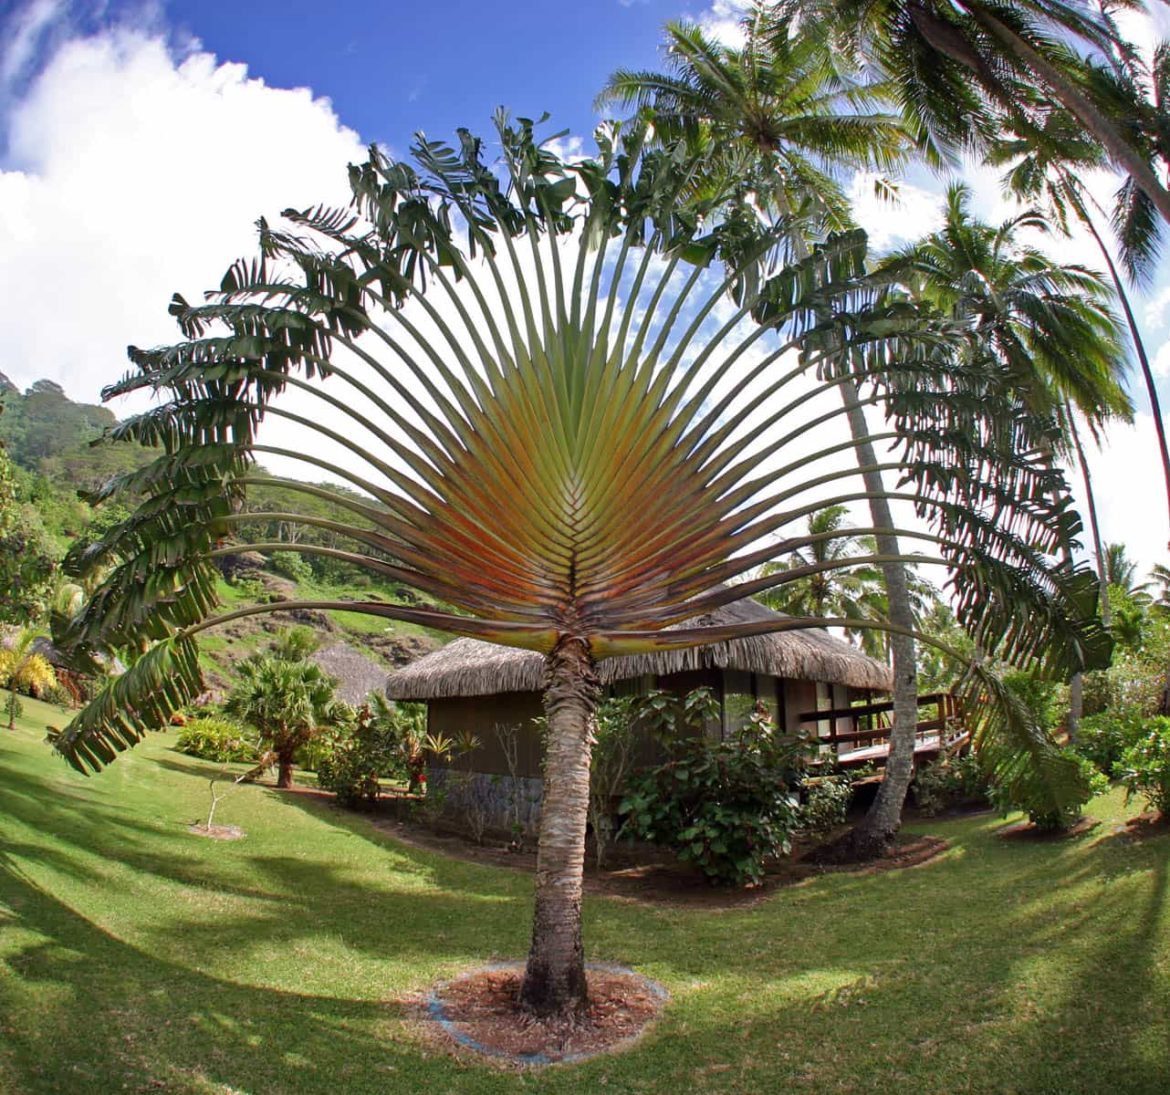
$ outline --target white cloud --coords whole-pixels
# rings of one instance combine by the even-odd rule
[[[854,176],[848,194],[856,221],[866,229],[871,250],[876,254],[896,244],[909,242],[937,229],[942,223],[942,199],[940,194],[905,182],[897,183],[897,197],[892,200],[878,195],[875,186],[879,177],[875,173],[858,171]]]
[[[90,399],[126,370],[125,346],[173,341],[178,335],[165,307],[176,289],[192,299],[214,284],[234,257],[255,252],[254,222],[261,214],[273,218],[284,208],[348,199],[344,166],[365,156],[359,135],[341,125],[329,102],[304,89],[280,90],[248,77],[246,68],[199,51],[177,61],[161,38],[123,29],[62,44],[8,115],[9,169],[0,172],[0,280],[6,287],[6,322],[0,344],[0,369],[21,387],[43,376],[59,383],[75,398]]]
[[[1166,564],[1170,558],[1170,516],[1167,509],[1166,490],[1152,415],[1140,412],[1132,426],[1111,426],[1101,448],[1086,442],[1091,475],[1104,541],[1125,544],[1130,558],[1138,561],[1142,577],[1154,563]],[[1069,475],[1086,524],[1083,540],[1087,551],[1091,548],[1084,488],[1079,474],[1070,471]]]
[[[1170,377],[1170,343],[1163,343],[1158,348],[1151,363],[1151,370],[1154,376],[1159,379]]]
[[[697,21],[705,34],[726,45],[736,47],[742,45],[745,39],[741,23],[746,4],[745,0],[714,0],[711,6],[700,15]]]

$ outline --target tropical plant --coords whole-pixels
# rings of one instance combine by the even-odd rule
[[[1145,594],[1150,583],[1136,583],[1137,563],[1129,558],[1126,546],[1118,543],[1105,544],[1105,571],[1107,583],[1120,591],[1132,599]]]
[[[19,708],[18,692],[37,694],[58,684],[54,668],[36,648],[36,641],[42,637],[42,633],[32,628],[26,628],[19,632],[8,647],[0,647],[0,687],[6,688],[9,693],[7,704],[8,729],[13,731]]]
[[[1134,708],[1130,707],[1117,711],[1105,711],[1085,717],[1076,745],[1076,751],[1093,763],[1100,772],[1108,777],[1113,775],[1117,766],[1128,747],[1138,739],[1147,720]]]
[[[739,885],[762,882],[767,859],[790,852],[792,836],[800,824],[799,787],[807,758],[807,744],[799,739],[780,736],[772,725],[759,721],[750,723],[725,741],[689,736],[670,742],[667,762],[634,776],[620,806],[630,835],[671,848],[682,862],[694,863],[713,884]]]
[[[637,737],[635,710],[639,696],[608,696],[598,703],[594,726],[594,742],[591,756],[590,781],[589,822],[594,836],[595,862],[598,870],[603,869],[608,851],[615,838],[615,807],[625,788],[631,771]]]
[[[1134,742],[1125,749],[1115,769],[1118,778],[1126,789],[1127,800],[1138,794],[1145,797],[1153,809],[1163,816],[1170,816],[1170,718],[1159,716],[1147,720]]]
[[[848,69],[827,51],[816,27],[807,33],[802,13],[795,19],[775,18],[765,3],[750,3],[743,18],[743,48],[719,44],[693,25],[667,25],[669,74],[617,72],[599,99],[647,110],[661,139],[677,134],[705,153],[706,185],[699,193],[708,198],[718,179],[729,175],[742,181],[722,210],[729,223],[749,235],[762,209],[779,218],[788,253],[806,262],[811,243],[829,229],[851,225],[851,213],[835,178],[847,167],[889,167],[906,158],[911,136],[896,117],[879,109],[889,101],[889,87],[864,79],[862,68]],[[893,628],[886,634],[893,670],[893,723],[885,778],[869,812],[840,845],[841,857],[869,858],[886,852],[896,834],[912,772],[917,713],[916,654],[910,634],[915,622],[907,573],[884,488],[882,469],[874,450],[862,399],[853,383],[837,384],[863,477],[887,599],[886,616]],[[826,300],[816,317],[827,322],[833,310]],[[889,184],[878,182],[879,193],[891,194]]]
[[[877,554],[877,545],[873,537],[851,535],[845,520],[849,509],[841,504],[810,514],[807,524],[809,544],[776,562],[765,564],[761,569],[762,576],[801,568],[806,576],[760,595],[761,601],[777,611],[796,616],[844,617],[860,620],[890,622],[889,605],[881,568],[871,563],[849,566],[850,556]],[[921,629],[923,621],[940,602],[937,591],[908,568],[907,587],[916,628]],[[886,633],[868,628],[846,628],[846,636],[874,657],[887,657]],[[839,570],[826,567],[826,563],[839,564]]]
[[[347,806],[369,805],[376,801],[382,790],[381,780],[396,778],[408,780],[408,793],[418,793],[425,788],[426,754],[450,753],[449,744],[426,734],[425,708],[419,704],[393,704],[380,694],[375,693],[370,696],[370,703],[359,710],[354,731],[338,744],[317,769],[318,785],[336,795],[340,804]]]
[[[987,805],[990,788],[986,775],[975,752],[968,751],[954,755],[942,755],[935,761],[916,769],[914,783],[915,802],[920,812],[927,816],[934,816],[951,807]]]
[[[1151,130],[1164,129],[1159,98],[1147,109],[1135,89],[1119,79],[1104,83],[1105,69],[1090,62],[1095,58],[1115,58],[1125,66],[1137,62],[1138,51],[1122,38],[1105,4],[1097,11],[1079,0],[1023,0],[1014,6],[987,0],[785,0],[775,5],[782,18],[795,11],[856,64],[870,64],[894,84],[903,113],[920,132],[920,145],[938,160],[948,153],[987,146],[999,138],[1006,127],[1031,140],[1044,142],[1043,115],[1055,107],[1068,113],[1166,222],[1170,222],[1170,193],[1161,181],[1154,160],[1165,158],[1166,146]]]
[[[1079,796],[1070,799],[1059,806],[1054,806],[1046,796],[1034,797],[1035,786],[1027,783],[1016,785],[992,783],[989,792],[991,804],[1005,816],[1014,810],[1023,811],[1037,831],[1054,833],[1068,830],[1081,818],[1083,806],[1094,796],[1108,790],[1108,779],[1085,758],[1076,752],[1067,754],[1077,766],[1082,778],[1082,790]]]
[[[1004,179],[1006,187],[1019,199],[1030,202],[1043,201],[1051,222],[1067,236],[1078,224],[1090,233],[1102,257],[1121,309],[1149,400],[1159,446],[1167,503],[1170,508],[1170,450],[1151,362],[1126,286],[1093,214],[1105,216],[1077,172],[1098,167],[1103,163],[1100,147],[1060,112],[1053,112],[1044,119],[1044,141],[1025,138],[1003,139],[992,149],[989,158],[994,163],[1011,165]],[[1148,277],[1157,252],[1160,224],[1144,207],[1144,194],[1130,185],[1119,191],[1119,204],[1113,215],[1115,237],[1131,282],[1140,283]],[[1103,568],[1103,547],[1087,459],[1073,417],[1069,415],[1069,428],[1086,487],[1086,498],[1099,568]],[[1102,605],[1104,623],[1109,624],[1107,595]],[[1168,55],[1163,50],[1162,65]]]
[[[109,644],[146,647],[128,672],[105,688],[53,741],[80,770],[101,768],[200,691],[196,634],[239,616],[301,608],[341,608],[536,650],[546,657],[544,785],[532,944],[520,1000],[538,1014],[576,1010],[586,999],[580,915],[597,658],[679,649],[770,631],[854,622],[800,618],[714,627],[702,614],[793,578],[788,573],[729,584],[778,554],[774,535],[817,509],[858,498],[850,470],[810,480],[808,454],[785,457],[799,439],[817,437],[842,409],[810,414],[812,400],[916,355],[919,322],[864,292],[864,235],[829,239],[803,262],[750,279],[706,269],[736,249],[735,227],[706,227],[680,199],[693,190],[695,166],[678,152],[646,151],[642,130],[602,129],[597,157],[568,166],[534,141],[531,123],[498,119],[506,186],[465,132],[457,149],[422,141],[413,151],[418,168],[378,151],[351,172],[352,208],[288,211],[291,232],[261,224],[261,257],[234,265],[204,304],[173,301],[184,341],[131,355],[136,368],[110,394],[149,388],[166,398],[115,432],[160,444],[159,458],[123,482],[150,494],[129,521],[69,564],[72,569],[121,560],[61,640],[79,654]],[[1076,531],[1060,473],[1036,458],[1028,420],[994,398],[994,379],[958,368],[940,384],[910,386],[890,408],[903,448],[889,463],[915,480],[908,497],[937,531],[914,530],[958,575],[958,610],[989,654],[1073,669],[1108,656],[1108,639],[1095,620],[1092,576],[1051,562],[1048,553]],[[334,498],[350,510],[353,551],[305,545],[431,595],[449,610],[367,601],[282,602],[217,614],[215,558],[244,549],[277,550],[273,544],[226,544],[255,475],[251,461],[263,452],[293,457],[362,488],[369,499]],[[1080,788],[1065,759],[991,675],[975,665],[967,682],[972,730],[1005,780],[1030,779],[1058,804]],[[315,440],[284,450],[265,441],[262,424],[270,416],[299,423]],[[940,454],[932,400],[973,417]],[[842,372],[791,395],[831,351]],[[306,415],[278,398],[289,389],[319,409]],[[326,488],[281,479],[286,490],[319,496]],[[716,314],[736,286],[740,299]],[[778,550],[799,548],[799,532]]]
[[[336,682],[316,664],[301,657],[288,657],[288,645],[282,652],[279,642],[273,651],[252,656],[239,663],[237,681],[224,703],[224,710],[230,715],[252,725],[259,734],[261,746],[270,752],[278,768],[277,787],[285,789],[292,787],[294,759],[299,749],[334,723],[345,717],[347,706],[335,697]],[[297,648],[295,639],[289,645]]]
[[[1024,229],[1046,231],[1047,223],[1036,212],[1025,212],[993,227],[970,214],[970,189],[957,183],[947,189],[943,226],[916,242],[892,254],[882,265],[947,314],[972,325],[972,351],[991,354],[1004,366],[1019,397],[1033,407],[1042,408],[1059,420],[1068,399],[1097,426],[1112,416],[1128,417],[1132,408],[1120,382],[1126,366],[1108,287],[1097,274],[1080,265],[1062,265],[1019,238]]]
[[[205,716],[188,720],[180,730],[174,746],[179,752],[220,763],[241,762],[254,762],[259,759],[259,751],[255,740],[250,739],[244,727],[236,721],[219,716]]]

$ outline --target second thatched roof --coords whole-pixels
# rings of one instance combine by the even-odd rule
[[[892,684],[890,668],[822,630],[811,629],[764,634],[675,651],[606,659],[598,665],[602,684],[649,674],[665,675],[710,667],[739,670],[794,680],[819,681],[878,691],[890,691]],[[463,637],[393,673],[387,683],[387,693],[393,699],[414,700],[536,691],[543,689],[545,660],[541,654]],[[785,618],[760,604],[746,598],[688,623],[692,626],[711,626]]]

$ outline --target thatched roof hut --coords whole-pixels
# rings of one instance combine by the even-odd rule
[[[652,674],[660,677],[704,669],[730,669],[791,680],[823,682],[861,690],[888,691],[893,686],[889,667],[819,629],[770,633],[682,650],[602,660],[598,670],[603,685]],[[542,691],[545,660],[540,654],[467,638],[454,641],[389,676],[387,693],[393,699],[416,700]],[[747,598],[693,620],[685,626],[710,626],[785,618],[780,614]]]

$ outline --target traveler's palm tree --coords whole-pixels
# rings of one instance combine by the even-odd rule
[[[730,309],[726,292],[736,279],[706,270],[726,239],[718,229],[705,236],[678,209],[694,178],[681,156],[643,151],[637,132],[617,142],[604,133],[597,158],[569,168],[534,143],[530,124],[498,123],[508,187],[480,159],[479,142],[463,132],[459,149],[424,142],[414,151],[421,170],[373,151],[369,163],[351,169],[352,207],[288,213],[292,231],[261,224],[261,257],[236,263],[204,304],[172,303],[185,340],[153,351],[132,350],[134,369],[112,392],[154,390],[165,399],[115,432],[161,448],[156,461],[122,482],[149,495],[132,517],[69,566],[117,565],[62,638],[77,652],[128,644],[143,653],[55,738],[56,747],[81,770],[101,768],[200,691],[195,635],[225,619],[307,606],[271,603],[219,614],[215,593],[215,557],[252,546],[230,543],[233,527],[257,517],[241,508],[259,458],[286,457],[362,490],[367,500],[336,495],[351,523],[292,513],[282,517],[346,534],[353,550],[298,544],[294,550],[333,556],[429,594],[442,608],[374,602],[314,602],[530,649],[545,654],[547,733],[533,937],[521,1000],[538,1014],[575,1010],[585,998],[580,909],[597,659],[855,620],[800,620],[721,626],[705,623],[704,612],[803,575],[799,571],[729,583],[805,543],[801,523],[814,510],[864,497],[851,471],[812,473],[824,451],[792,450],[842,413],[828,383],[801,386],[829,342],[808,330],[823,300],[841,291],[859,310],[864,250],[856,234],[831,241],[802,264],[777,271]],[[1094,626],[1091,578],[1049,563],[1047,553],[1076,530],[1056,473],[1004,449],[989,478],[990,446],[938,455],[911,399],[899,421],[907,448],[899,467],[927,483],[900,492],[934,515],[936,532],[917,534],[962,574],[989,650],[1006,657],[1074,667],[1107,656],[1107,638]],[[997,758],[999,779],[1042,785],[1057,803],[1078,790],[1076,773],[996,682],[976,667],[970,676],[974,730]],[[917,330],[879,309],[884,326],[842,324],[835,352],[867,360],[919,354]],[[1028,495],[1013,521],[999,529],[980,515],[1008,483]],[[269,437],[273,423],[300,427],[295,443]],[[283,479],[288,492],[319,496],[329,489]],[[981,388],[972,413],[990,408]],[[770,329],[743,320],[769,317]]]

